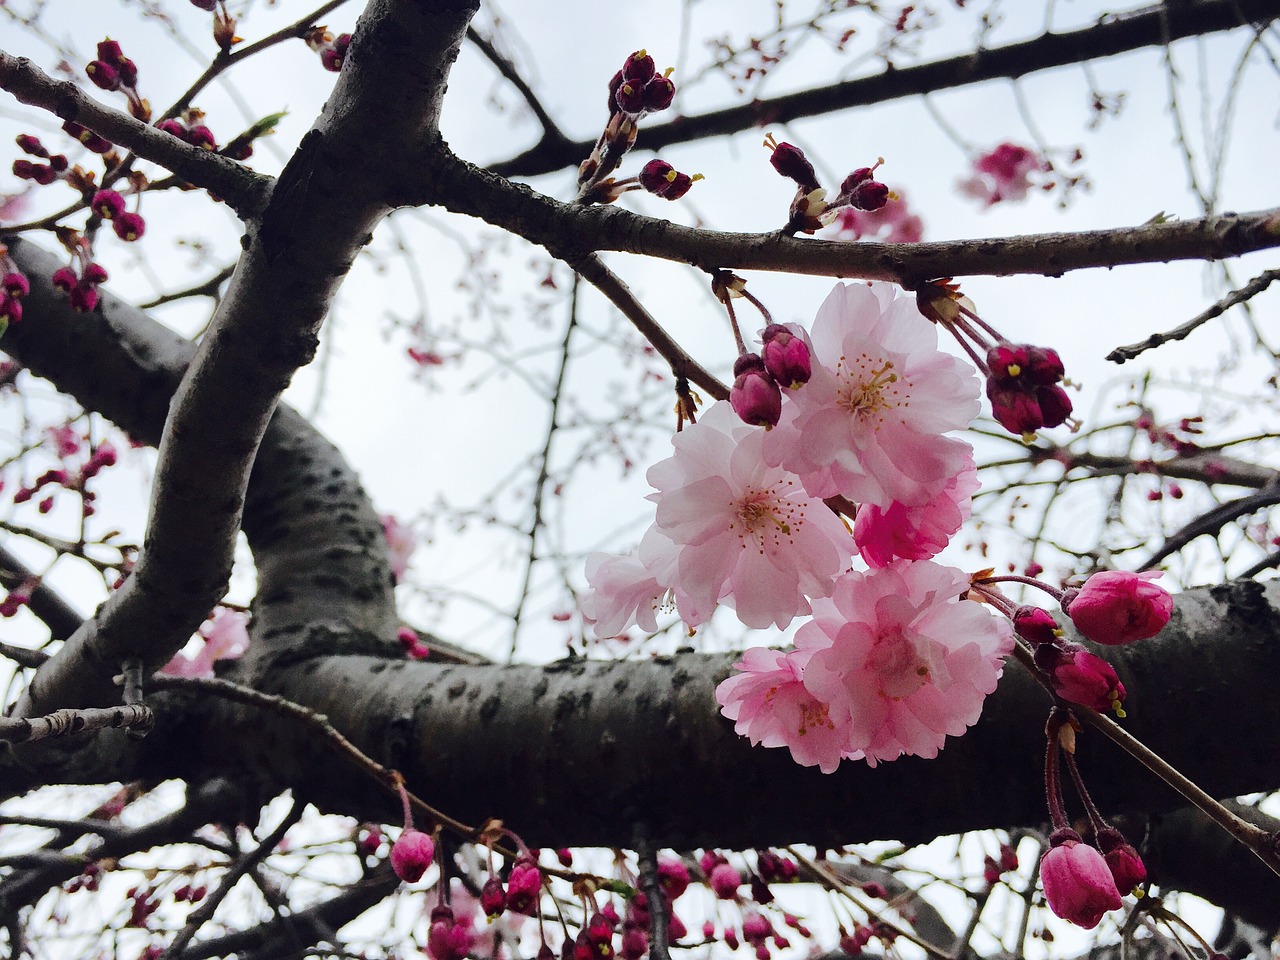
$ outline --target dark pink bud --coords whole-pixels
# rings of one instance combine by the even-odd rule
[[[624,930],[621,941],[621,954],[625,960],[640,960],[648,950],[648,936],[642,928],[634,927]]]
[[[125,212],[116,217],[113,223],[113,229],[119,238],[127,242],[135,241],[143,236],[145,232],[145,221],[139,213]]]
[[[1091,576],[1068,606],[1067,611],[1077,629],[1087,638],[1101,644],[1119,645],[1154,636],[1168,623],[1174,607],[1170,593],[1150,581],[1162,575],[1157,571],[1134,573],[1123,571],[1105,571]]]
[[[1001,845],[999,862],[1001,871],[1005,872],[1017,870],[1019,863],[1016,849],[1010,844],[1006,843]]]
[[[95,262],[91,262],[84,267],[83,274],[83,278],[87,283],[96,284],[100,284],[106,281],[108,277],[107,271],[99,264]]]
[[[184,140],[186,139],[186,128],[177,120],[173,118],[167,118],[159,121],[155,124],[156,128]]]
[[[762,357],[766,369],[780,387],[788,389],[796,389],[810,379],[812,370],[810,353],[806,343],[781,324],[769,324],[762,333],[763,346]]]
[[[1126,841],[1122,833],[1114,828],[1108,827],[1098,832],[1098,842],[1107,865],[1110,870],[1120,896],[1126,896],[1146,880],[1147,873],[1143,862],[1136,849]]]
[[[1054,915],[1087,929],[1094,928],[1105,912],[1122,907],[1122,900],[1111,872],[1102,854],[1082,842],[1074,831],[1064,829],[1055,832],[1051,840],[1052,847],[1041,860],[1040,873],[1046,901]]]
[[[197,124],[187,129],[185,137],[188,143],[208,151],[213,151],[217,149],[216,140],[207,126],[202,124]]]
[[[91,152],[104,155],[112,149],[112,143],[80,124],[73,121],[67,121],[61,126],[64,131],[76,139],[87,149]]]
[[[1038,402],[1034,396],[1016,388],[1001,387],[994,377],[987,382],[987,394],[992,406],[993,417],[1007,430],[1018,435],[1032,434],[1044,425],[1043,415]]]
[[[690,880],[689,873],[683,862],[676,860],[661,860],[658,865],[657,872],[660,885],[669,899],[673,901],[681,896],[689,886]]]
[[[101,189],[95,193],[91,203],[91,207],[95,214],[107,220],[113,220],[125,212],[125,200],[117,191],[110,189]]]
[[[1029,365],[1028,353],[1025,347],[1002,343],[990,348],[986,359],[991,379],[1003,386],[1018,380]]]
[[[984,859],[984,864],[983,875],[984,881],[987,886],[992,886],[998,882],[1001,875],[1001,871],[996,861],[988,855]]]
[[[1027,367],[1026,376],[1034,383],[1038,385],[1048,385],[1057,383],[1062,380],[1065,375],[1064,364],[1055,350],[1036,346],[1027,346],[1025,350]]]
[[[91,312],[97,306],[99,295],[95,287],[91,284],[80,282],[73,287],[69,294],[69,301],[72,308],[79,312]]]
[[[1050,670],[1055,692],[1065,700],[1102,712],[1115,710],[1120,717],[1124,715],[1122,706],[1126,691],[1112,666],[1106,661],[1075,644],[1068,644],[1056,654],[1057,663]]]
[[[734,410],[745,423],[771,428],[778,423],[781,413],[781,393],[777,384],[765,369],[764,361],[756,354],[743,354],[734,364],[735,381],[730,390],[730,401]]]
[[[643,91],[643,101],[645,112],[659,112],[670,106],[674,99],[676,89],[674,83],[667,76],[655,76],[645,84]]]
[[[61,154],[54,154],[49,157],[49,166],[57,173],[63,173],[69,168],[69,162],[66,156]]]
[[[0,328],[11,323],[17,323],[21,321],[23,309],[19,299],[8,294],[0,294]]]
[[[778,173],[794,181],[807,191],[818,189],[819,185],[813,166],[807,159],[801,149],[787,142],[776,142],[773,146],[770,162]]]
[[[625,62],[621,71],[624,79],[638,82],[642,84],[646,83],[655,76],[656,70],[654,59],[643,49],[631,54]]]
[[[762,913],[755,911],[744,912],[741,928],[743,939],[754,945],[762,942],[774,933],[771,923]]]
[[[434,861],[434,844],[430,836],[413,828],[406,828],[392,845],[390,857],[394,872],[404,881],[410,883],[417,882]]]
[[[1046,610],[1028,605],[1019,606],[1015,611],[1012,621],[1015,632],[1023,639],[1035,645],[1054,642],[1063,634],[1058,624]]]
[[[695,178],[677,171],[668,163],[660,159],[654,159],[647,162],[638,177],[640,184],[646,191],[669,200],[676,200],[686,194]]]
[[[482,887],[480,900],[482,909],[487,916],[494,917],[502,913],[507,908],[507,899],[505,890],[501,881],[496,877],[490,877]]]
[[[76,285],[78,279],[74,271],[69,267],[63,267],[54,271],[51,277],[51,283],[55,288],[68,292]]]
[[[121,85],[120,72],[111,64],[102,60],[93,60],[86,67],[86,73],[94,84],[103,90],[112,91],[119,89]]]
[[[217,0],[190,0],[191,3],[198,8],[205,11],[211,12],[216,10]]]
[[[645,86],[637,81],[629,81],[624,78],[616,90],[614,96],[614,101],[617,109],[626,114],[637,116],[645,111]]]
[[[536,915],[542,884],[542,875],[536,863],[527,858],[520,858],[514,865],[508,879],[507,890],[507,906],[511,911],[529,916]]]
[[[98,42],[96,50],[97,54],[97,59],[108,63],[117,66],[126,59],[123,54],[121,46],[115,41],[107,38],[102,41]]]
[[[4,275],[0,282],[0,286],[10,297],[19,298],[28,294],[30,290],[29,280],[20,272],[11,272]]]
[[[849,195],[850,204],[855,208],[866,211],[875,211],[885,206],[889,198],[889,188],[883,183],[873,180],[866,180],[855,187]]]
[[[472,938],[467,927],[456,921],[451,908],[446,905],[438,905],[431,912],[427,946],[427,952],[431,960],[463,960],[470,951]]]
[[[624,81],[623,71],[619,70],[611,78],[608,85],[608,110],[611,115],[619,109],[617,101],[617,93]]]
[[[24,153],[41,158],[48,158],[49,154],[47,150],[39,139],[31,135],[21,134],[16,137],[16,142],[19,147]]]
[[[709,877],[710,886],[717,897],[724,900],[732,900],[736,898],[738,888],[742,883],[742,878],[739,872],[729,864],[723,863],[716,866],[712,871]]]

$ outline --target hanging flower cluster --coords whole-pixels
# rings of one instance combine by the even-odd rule
[[[786,628],[796,617],[814,616],[799,629],[794,652],[752,649],[716,693],[725,713],[753,743],[789,747],[798,762],[831,771],[845,757],[873,763],[907,753],[930,756],[977,718],[984,697],[994,689],[1013,639],[1009,625],[962,597],[968,585],[963,572],[928,562],[961,526],[978,483],[970,446],[947,433],[965,428],[978,410],[978,381],[965,363],[938,350],[935,328],[889,286],[838,285],[819,311],[811,334],[797,325],[768,324],[759,354],[742,351],[730,403],[717,403],[673,439],[674,454],[649,469],[656,519],[633,556],[592,555],[583,612],[600,638],[616,635],[634,623],[653,631],[659,606],[670,602],[690,628],[703,623],[723,603],[747,626]],[[858,512],[852,532],[827,502]],[[855,551],[872,570],[849,572]],[[735,286],[722,278],[718,294]]]

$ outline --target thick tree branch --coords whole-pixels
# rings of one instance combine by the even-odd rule
[[[242,219],[251,219],[262,212],[269,195],[271,179],[247,168],[238,162],[192,145],[120,111],[100,104],[69,80],[54,80],[30,61],[0,50],[0,89],[6,90],[21,102],[47,110],[63,120],[77,122],[107,139],[167,168],[188,182],[209,190],[224,200]]]
[[[687,263],[709,272],[718,269],[779,271],[798,274],[891,281],[910,287],[930,279],[979,275],[1001,276],[1027,274],[1055,277],[1080,269],[1188,259],[1217,260],[1280,246],[1280,209],[1085,232],[911,244],[830,241],[788,236],[779,231],[767,233],[734,233],[692,228],[640,215],[615,206],[565,204],[464,162],[441,147],[416,166],[434,171],[424,184],[407,184],[402,202],[439,205],[450,211],[472,215],[547,247],[566,259],[590,252],[621,251]]]
[[[477,0],[461,0],[424,5],[402,0],[372,0],[355,32],[344,68],[323,112],[284,169],[260,218],[249,224],[244,253],[227,292],[175,396],[161,443],[146,543],[132,575],[36,675],[14,713],[26,717],[62,706],[96,704],[111,696],[110,677],[121,661],[137,656],[150,671],[167,661],[225,591],[250,468],[280,395],[295,370],[310,360],[328,304],[373,227],[390,209],[382,193],[389,174],[403,163],[403,144],[438,138],[437,123],[447,74]],[[362,169],[366,176],[351,178],[351,169]]]
[[[1096,25],[1067,33],[1045,34],[1032,40],[930,63],[901,68],[891,68],[882,73],[699,115],[643,128],[639,146],[649,150],[793,120],[999,79],[1013,79],[1046,69],[1103,58],[1170,41],[1270,21],[1278,15],[1274,0],[1191,0],[1187,2],[1158,4],[1101,19]],[[571,142],[548,134],[534,147],[516,157],[490,166],[492,172],[508,177],[537,175],[576,165],[589,154],[595,141]]]

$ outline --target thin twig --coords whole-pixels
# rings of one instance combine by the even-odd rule
[[[668,922],[666,902],[660,883],[657,866],[657,852],[653,845],[648,824],[637,822],[633,832],[634,842],[639,864],[639,881],[641,890],[646,896],[650,919],[649,954],[650,960],[670,960]]]
[[[1135,358],[1145,351],[1162,345],[1168,342],[1182,340],[1204,323],[1221,315],[1232,307],[1250,300],[1280,278],[1280,270],[1266,270],[1244,286],[1231,292],[1202,312],[1179,326],[1162,333],[1153,333],[1143,341],[1115,348],[1107,356],[1108,360],[1120,364]]]
[[[176,960],[202,926],[211,919],[219,906],[241,878],[275,850],[289,829],[299,821],[305,808],[303,804],[295,801],[281,822],[254,850],[231,865],[216,887],[189,917],[187,922],[161,956],[159,960]]]

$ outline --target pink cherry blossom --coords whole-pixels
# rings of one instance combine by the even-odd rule
[[[867,239],[889,243],[919,242],[923,235],[923,220],[909,210],[905,192],[898,187],[891,192],[897,196],[876,210],[863,210],[850,206],[841,209],[834,224],[836,239],[847,240]]]
[[[758,746],[789,748],[795,761],[804,766],[818,766],[825,773],[834,772],[845,750],[849,723],[836,724],[831,719],[827,705],[814,697],[803,684],[803,666],[814,653],[813,649],[798,649],[789,653],[757,647],[747,650],[735,667],[738,672],[721,683],[715,692],[724,716],[735,721],[735,731]]]
[[[976,158],[973,163],[974,173],[969,177],[960,181],[958,185],[964,194],[983,201],[988,206],[1007,200],[1023,200],[1033,185],[1029,177],[1030,172],[1046,169],[1046,163],[1038,154],[1026,147],[1007,142],[999,145],[989,152]]]
[[[858,509],[854,529],[854,536],[862,557],[872,567],[886,566],[896,558],[914,560],[929,559],[941,551],[969,516],[972,495],[980,486],[971,453],[963,471],[953,478],[936,498],[911,508],[896,502],[885,508],[866,502]]]
[[[661,584],[672,587],[682,616],[690,605],[700,614],[721,601],[734,608],[740,620],[749,627],[787,626],[794,617],[809,613],[809,597],[828,595],[833,578],[849,565],[853,540],[835,513],[803,489],[795,477],[765,463],[761,447],[768,433],[739,421],[728,403],[713,404],[696,423],[673,437],[674,455],[652,466],[646,477],[657,492],[649,496],[657,504],[655,528],[675,546],[659,561],[647,560],[643,546],[640,559]]]
[[[162,673],[190,677],[214,677],[213,663],[219,660],[237,659],[247,650],[249,643],[247,628],[248,617],[244,612],[219,606],[200,628],[198,635],[204,640],[204,645],[192,656],[179,652],[161,669]]]
[[[407,571],[410,560],[417,546],[416,536],[411,526],[400,521],[394,515],[386,514],[380,516],[389,551],[393,575],[397,583],[401,581]]]
[[[797,646],[817,648],[804,667],[804,685],[819,701],[829,704],[830,719],[838,726],[848,723],[845,756],[864,756],[870,765],[906,754],[933,758],[947,737],[960,735],[979,718],[984,698],[995,689],[1003,668],[1002,658],[1012,649],[1013,637],[1007,620],[993,616],[978,603],[958,599],[969,584],[964,572],[925,560],[844,575],[837,581],[831,598],[814,602],[814,619],[801,627],[796,636]]]
[[[938,350],[935,327],[922,317],[911,298],[898,298],[892,285],[838,285],[820,308],[811,333],[812,377],[801,389],[789,391],[779,424],[762,438],[765,460],[798,475],[809,494],[815,497],[841,496],[887,508],[896,502],[910,507],[936,499],[963,469],[970,451],[967,443],[943,434],[966,428],[979,409],[979,384],[971,366]]]
[[[651,633],[657,630],[656,608],[666,590],[644,566],[637,556],[619,556],[596,552],[587,557],[585,572],[591,590],[583,600],[581,607],[584,619],[589,623],[595,636],[600,639],[620,636],[632,623]]]

